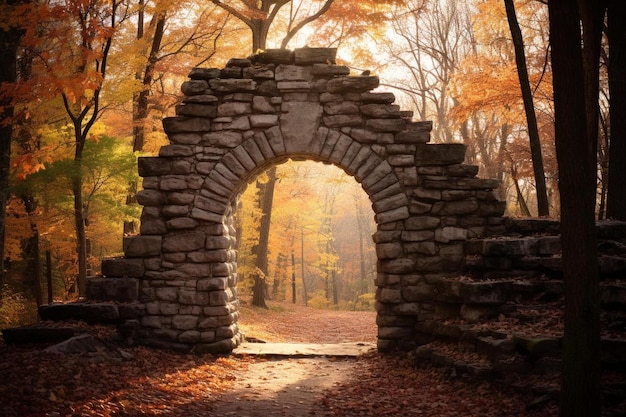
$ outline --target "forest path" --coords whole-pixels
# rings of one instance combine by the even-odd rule
[[[245,373],[238,375],[232,389],[224,393],[212,404],[210,415],[218,417],[230,416],[247,417],[257,417],[280,416],[297,417],[311,415],[316,415],[316,410],[321,410],[320,404],[323,399],[323,393],[337,385],[348,380],[357,363],[356,358],[340,359],[324,357],[292,358],[283,356],[278,358],[267,359],[263,357],[257,357],[250,362]]]
[[[320,410],[324,392],[348,380],[357,367],[357,356],[375,348],[376,329],[374,312],[359,312],[320,310],[286,303],[270,302],[267,309],[242,306],[240,326],[247,337],[269,343],[245,343],[235,350],[235,356],[247,356],[249,360],[246,371],[237,375],[233,388],[221,395],[211,407],[211,415],[218,417],[227,416],[252,417],[285,416],[289,417],[314,416]]]

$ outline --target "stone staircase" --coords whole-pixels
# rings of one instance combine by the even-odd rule
[[[87,300],[68,303],[56,303],[40,306],[39,313],[42,320],[59,322],[74,321],[83,321],[89,324],[96,324],[115,325],[122,338],[128,343],[132,343],[132,338],[135,332],[139,327],[139,321],[145,312],[145,304],[140,302],[139,289],[139,279],[143,274],[143,264],[136,259],[118,258],[103,259],[101,266],[102,275],[87,277]]]
[[[430,316],[417,324],[419,346],[412,352],[417,363],[428,363],[448,368],[452,374],[486,378],[535,395],[538,404],[558,398],[564,306],[560,240],[558,236],[558,223],[546,220],[506,220],[506,232],[501,235],[466,241],[466,274],[451,278],[433,278],[429,283],[435,291],[437,301]],[[601,274],[601,314],[604,415],[623,415],[626,402],[626,223],[600,222],[597,227],[600,270]]]

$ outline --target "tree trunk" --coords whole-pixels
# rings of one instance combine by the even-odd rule
[[[260,197],[259,202],[262,215],[260,223],[259,236],[259,242],[256,248],[256,264],[257,270],[261,272],[255,275],[255,284],[253,290],[253,305],[262,307],[266,307],[265,302],[265,279],[268,273],[268,249],[274,191],[276,180],[276,167],[272,167],[267,171],[268,181],[264,184],[257,182]]]
[[[338,286],[336,274],[336,268],[333,268],[331,275],[332,288],[333,296],[333,303],[336,307],[339,303]]]
[[[292,250],[291,256],[292,276],[291,286],[292,290],[292,303],[296,305],[296,283],[295,262],[295,255],[293,249]]]
[[[155,67],[158,61],[158,54],[160,50],[163,37],[166,19],[165,12],[154,17],[156,21],[151,47],[146,65],[144,71],[142,82],[142,90],[136,95],[135,102],[135,111],[133,115],[133,151],[138,152],[142,152],[145,144],[145,127],[148,114],[148,99],[154,76]],[[138,30],[138,38],[140,33],[144,32]]]
[[[304,228],[302,228],[301,231],[301,272],[303,287],[303,293],[304,305],[308,307],[308,293],[305,276],[304,243]]]
[[[161,13],[155,17],[156,21],[151,47],[146,65],[142,76],[140,72],[135,76],[142,81],[142,89],[134,96],[133,117],[133,152],[140,152],[144,151],[145,141],[146,122],[149,114],[148,108],[150,91],[154,76],[155,67],[158,61],[158,53],[161,47],[166,19],[165,13]],[[126,205],[136,204],[137,183],[134,181],[129,184]],[[144,35],[143,20],[143,0],[140,0],[140,10],[137,29],[137,39],[142,39]],[[124,234],[126,235],[138,233],[135,220],[126,220],[124,223]]]
[[[2,302],[2,290],[4,286],[4,257],[6,208],[9,195],[10,160],[11,152],[12,128],[11,120],[14,113],[14,99],[9,95],[0,95],[0,106],[3,110],[0,113],[0,306]],[[0,29],[0,74],[0,84],[11,84],[16,82],[17,78],[16,64],[17,62],[17,51],[21,37],[23,32],[17,28],[13,27]],[[7,0],[7,5],[11,6],[19,3],[15,0]]]
[[[47,284],[48,304],[50,304],[53,302],[53,291],[52,272],[52,268],[51,251],[47,249],[45,253],[46,257],[46,280]]]
[[[541,147],[537,123],[526,63],[523,40],[521,30],[517,19],[513,0],[504,0],[509,25],[515,50],[516,62],[519,80],[521,88],[528,128],[531,155],[535,180],[538,210],[538,216],[549,216],[549,207]]]
[[[82,173],[76,173],[72,181],[72,189],[74,197],[74,218],[76,233],[76,247],[78,262],[78,268],[76,282],[80,298],[86,297],[87,263],[87,249],[85,223],[83,212]],[[80,160],[76,161],[80,166]]]
[[[626,221],[626,23],[626,2],[622,0],[609,0],[608,6],[609,63],[608,68],[610,99],[610,133],[607,208],[607,217],[619,220]]]
[[[31,236],[28,237],[24,246],[24,258],[27,262],[27,266],[25,274],[27,282],[31,282],[33,292],[37,306],[43,305],[42,278],[42,272],[40,255],[39,234],[38,227],[33,217],[37,205],[33,195],[22,195],[21,198],[24,203],[25,209],[28,215],[31,232]]]
[[[366,268],[365,251],[364,247],[365,243],[365,236],[364,227],[366,223],[363,212],[362,207],[358,206],[356,215],[359,239],[359,269],[359,282],[357,286],[357,301],[358,297],[366,292],[367,278]]]
[[[589,79],[585,77],[581,47],[579,10],[576,3],[569,0],[550,0],[548,4],[549,12],[555,111],[555,131],[561,202],[561,231],[563,270],[565,289],[565,329],[563,345],[563,365],[560,416],[600,416],[600,360],[599,303],[598,270],[595,225],[597,138],[589,135],[593,130],[587,125],[594,120],[580,115],[587,115],[586,96],[592,89],[582,88]]]

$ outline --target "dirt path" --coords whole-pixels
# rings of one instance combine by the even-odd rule
[[[279,416],[298,417],[317,414],[323,391],[329,389],[338,384],[347,381],[356,364],[356,359],[337,359],[321,357],[314,358],[289,358],[267,359],[259,358],[253,359],[245,373],[238,375],[232,390],[221,395],[214,404],[211,410],[210,416],[264,417]]]
[[[248,362],[247,370],[238,374],[232,389],[220,395],[211,408],[211,416],[264,417],[277,416],[298,417],[310,415],[322,415],[320,404],[323,392],[341,383],[347,382],[354,371],[358,359],[321,356],[304,358],[284,356],[268,358],[264,356],[246,355]],[[306,343],[375,342],[375,312],[332,311],[312,309],[286,303],[269,302],[269,310],[242,307],[240,326],[247,336],[270,342],[285,342]],[[265,346],[265,344],[252,343],[252,347]]]

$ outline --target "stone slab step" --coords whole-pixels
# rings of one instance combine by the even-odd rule
[[[84,321],[89,324],[118,324],[128,320],[136,319],[143,315],[144,305],[131,303],[125,304],[119,304],[100,302],[76,302],[74,303],[58,303],[39,306],[39,315],[43,320],[58,321],[64,321],[79,320]]]
[[[2,334],[5,344],[12,344],[46,343],[57,343],[68,339],[76,335],[79,331],[78,329],[70,327],[53,327],[42,325],[32,325],[30,326],[25,326],[3,329]]]
[[[111,277],[93,276],[87,278],[87,285],[86,298],[91,301],[113,301],[123,303],[128,303],[137,302],[139,293],[139,281],[137,278],[121,277]]]
[[[372,343],[358,342],[331,344],[297,343],[256,343],[244,342],[232,351],[234,355],[250,355],[273,356],[304,357],[317,357],[321,356],[342,357],[357,357],[376,350],[376,345]]]

